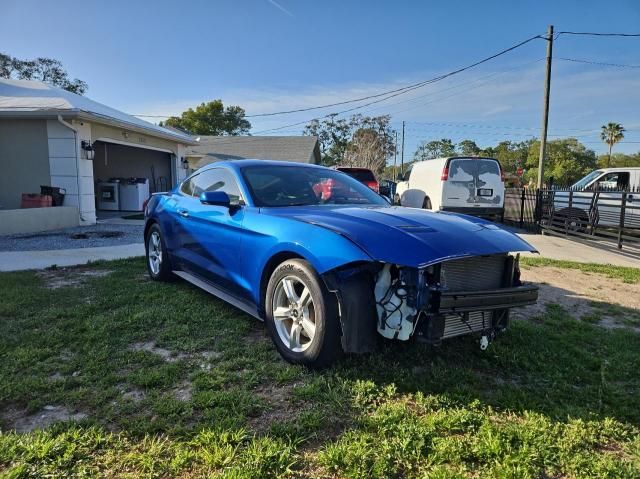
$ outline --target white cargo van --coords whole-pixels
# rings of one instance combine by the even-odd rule
[[[554,191],[553,202],[556,220],[564,218],[568,228],[577,231],[584,231],[591,220],[598,226],[619,226],[623,194],[626,190],[624,224],[625,228],[640,228],[640,183],[640,167],[620,167],[618,168],[604,168],[593,171],[575,183],[571,187],[572,192],[565,190]]]
[[[496,159],[479,157],[449,157],[422,161],[413,163],[403,176],[403,181],[399,182],[396,190],[395,203],[404,206],[428,209],[436,211],[448,211],[488,217],[498,217],[502,215],[504,204],[504,179],[501,165]]]

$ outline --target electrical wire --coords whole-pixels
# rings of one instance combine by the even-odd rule
[[[631,33],[633,34],[625,33],[611,33],[589,32],[582,32],[564,31],[560,31],[556,33],[558,36],[563,35],[568,35],[591,36],[615,37],[640,37],[640,33]]]
[[[556,57],[554,59],[572,62],[588,64],[616,67],[625,68],[640,68],[640,65],[619,64],[613,63],[607,63],[587,60],[575,59],[570,58]]]
[[[518,48],[536,39],[541,38],[541,35],[536,35],[521,42],[483,59],[466,66],[439,76],[400,88],[376,94],[354,99],[328,104],[285,111],[248,115],[245,117],[250,118],[272,116],[286,114],[303,112],[355,103],[396,93],[401,94],[444,79],[480,65],[494,59]]]
[[[378,99],[363,105],[336,114],[341,114],[350,111],[368,106],[422,87],[445,79],[458,74],[492,60],[523,46],[528,43],[536,39],[543,38],[539,35],[536,35],[503,50],[473,63],[444,74],[419,82],[399,88],[390,90],[376,94],[339,102],[315,106],[284,111],[246,115],[245,118],[250,118],[272,116],[310,111],[366,101],[372,99]],[[155,115],[137,114],[133,116],[156,118],[167,118],[172,115]],[[301,122],[289,126],[294,126],[310,122],[309,121]],[[335,114],[333,113],[322,117],[324,118]],[[288,127],[287,125],[278,129],[282,129]],[[276,129],[271,129],[267,131],[272,131]]]

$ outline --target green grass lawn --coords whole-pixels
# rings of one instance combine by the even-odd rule
[[[147,280],[142,259],[104,263],[58,271],[5,273],[0,275],[0,456],[0,477],[291,477],[526,478],[640,478],[640,334],[625,328],[606,330],[588,321],[574,319],[559,307],[551,306],[542,317],[517,322],[483,353],[473,338],[453,339],[436,349],[417,344],[389,343],[377,354],[347,357],[330,370],[313,372],[283,363],[265,335],[262,324],[184,282],[160,284]],[[9,427],[40,416],[54,406],[86,417],[77,422],[61,422],[27,433],[10,432]],[[612,267],[601,272],[630,282],[640,277],[638,273]]]

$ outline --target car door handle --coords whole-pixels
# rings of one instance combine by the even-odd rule
[[[177,212],[179,215],[185,218],[189,217],[189,213],[188,210],[184,209],[178,209]]]

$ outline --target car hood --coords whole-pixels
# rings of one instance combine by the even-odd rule
[[[344,207],[310,206],[311,207],[264,208],[263,213],[286,217],[326,228],[346,237],[356,244],[375,260],[407,266],[423,267],[443,261],[463,257],[515,252],[536,252],[535,248],[514,234],[488,221],[469,216],[449,213],[435,213],[419,209],[400,207]]]

